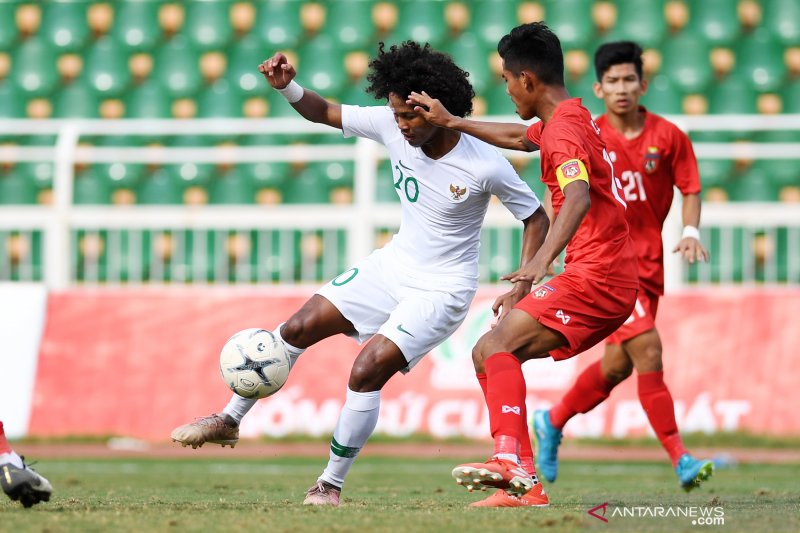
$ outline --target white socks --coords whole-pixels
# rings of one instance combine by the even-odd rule
[[[16,452],[12,451],[8,453],[4,453],[0,454],[0,464],[9,463],[13,465],[18,468],[23,468],[23,462],[20,456]]]
[[[380,391],[361,393],[352,391],[348,387],[346,401],[335,428],[331,444],[328,465],[319,479],[327,482],[338,487],[342,487],[345,477],[349,471],[357,455],[375,429],[378,419],[380,403]]]
[[[240,424],[242,419],[256,403],[258,399],[247,399],[233,393],[231,400],[222,412],[228,415],[235,420],[237,424]],[[282,323],[271,333],[279,340],[283,343],[291,360],[291,366],[293,367],[296,361],[305,350],[290,345],[280,336],[280,330],[284,323]]]

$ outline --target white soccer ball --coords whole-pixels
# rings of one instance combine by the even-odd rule
[[[287,380],[291,365],[290,359],[283,344],[269,331],[257,328],[251,328],[236,333],[223,346],[220,356],[220,369],[223,380],[233,392],[245,398],[256,399],[270,396],[279,390]]]

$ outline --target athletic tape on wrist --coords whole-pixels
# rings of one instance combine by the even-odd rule
[[[295,103],[302,99],[304,95],[304,88],[297,83],[293,79],[285,88],[281,89],[275,89],[284,96],[289,103]]]
[[[695,239],[699,241],[700,239],[700,233],[697,227],[689,225],[683,227],[682,238],[690,237]]]

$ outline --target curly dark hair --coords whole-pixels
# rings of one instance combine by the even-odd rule
[[[388,99],[390,92],[406,98],[412,91],[420,92],[424,91],[433,98],[439,99],[442,103],[453,115],[464,117],[472,113],[472,103],[475,93],[468,79],[469,74],[455,64],[449,55],[433,50],[427,43],[423,46],[413,41],[406,41],[399,45],[393,45],[386,51],[384,43],[380,41],[378,55],[369,62],[370,71],[366,79],[371,83],[366,91],[377,99]]]

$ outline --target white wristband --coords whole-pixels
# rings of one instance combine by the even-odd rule
[[[293,79],[285,88],[281,89],[275,89],[284,96],[289,103],[295,103],[302,99],[304,95],[304,88],[297,83]]]
[[[682,239],[687,237],[696,239],[696,240],[700,241],[700,233],[697,227],[689,225],[684,226],[682,234]]]

